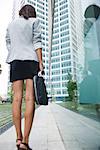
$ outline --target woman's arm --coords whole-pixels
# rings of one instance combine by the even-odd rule
[[[41,27],[40,22],[38,19],[34,22],[33,27],[33,45],[36,52],[38,58],[40,71],[43,71],[44,67],[43,68],[42,54],[42,50],[41,37]]]
[[[42,48],[38,48],[36,51],[38,57],[39,63],[43,63],[42,60]]]
[[[33,31],[32,35],[33,33],[33,40],[32,38],[33,42],[34,50],[36,50],[42,48],[41,35],[41,27],[39,19],[35,19],[37,20],[33,23],[32,29]]]
[[[36,51],[38,57],[39,63],[39,65],[40,71],[44,71],[43,63],[42,58],[42,48],[38,48]]]

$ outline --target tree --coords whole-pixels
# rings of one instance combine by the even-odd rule
[[[74,106],[74,109],[77,110],[77,97],[78,99],[77,92],[77,82],[73,80],[72,79],[71,73],[70,75],[68,72],[68,76],[67,89],[70,101],[72,101]]]

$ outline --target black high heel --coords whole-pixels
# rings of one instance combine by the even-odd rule
[[[28,150],[32,150],[27,143],[23,143],[23,141],[21,144],[25,145],[27,149]],[[25,148],[21,148],[19,145],[19,150],[27,150]]]
[[[19,150],[19,148],[20,144],[16,144],[17,150],[18,149]],[[16,139],[16,143],[18,142],[18,140],[22,142],[22,139]]]

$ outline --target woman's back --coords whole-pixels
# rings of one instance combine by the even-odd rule
[[[31,18],[27,20],[21,17],[21,18],[18,19],[13,21],[9,26],[9,31],[11,40],[13,40],[12,44],[13,43],[14,44],[21,43],[21,45],[28,44],[30,44],[30,41],[32,44],[32,28],[34,21],[35,23],[36,18]]]
[[[9,35],[11,42],[10,54],[7,59],[7,62],[12,61],[12,57],[13,59],[13,60],[17,58],[21,60],[26,59],[34,60],[38,61],[37,58],[35,51],[34,44],[36,40],[37,42],[37,38],[39,35],[37,31],[39,31],[40,26],[39,21],[37,18],[30,18],[27,20],[22,17],[19,18],[11,22],[8,27]]]

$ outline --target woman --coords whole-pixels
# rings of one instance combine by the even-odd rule
[[[30,5],[24,5],[19,12],[19,16],[20,16],[18,19],[14,20],[8,25],[6,39],[6,43],[8,51],[8,54],[6,62],[11,65],[10,66],[10,80],[12,83],[13,93],[14,93],[12,106],[13,122],[15,126],[17,138],[16,139],[16,145],[18,149],[19,150],[32,150],[29,146],[29,137],[33,121],[35,109],[35,99],[33,87],[33,79],[32,81],[33,76],[37,74],[39,70],[40,71],[43,71],[42,51],[41,42],[41,36],[40,23],[36,16],[35,8]],[[23,93],[23,85],[25,79],[26,81],[26,92],[25,96],[26,108],[24,116],[25,118],[24,134],[22,136],[21,123],[21,109]]]

